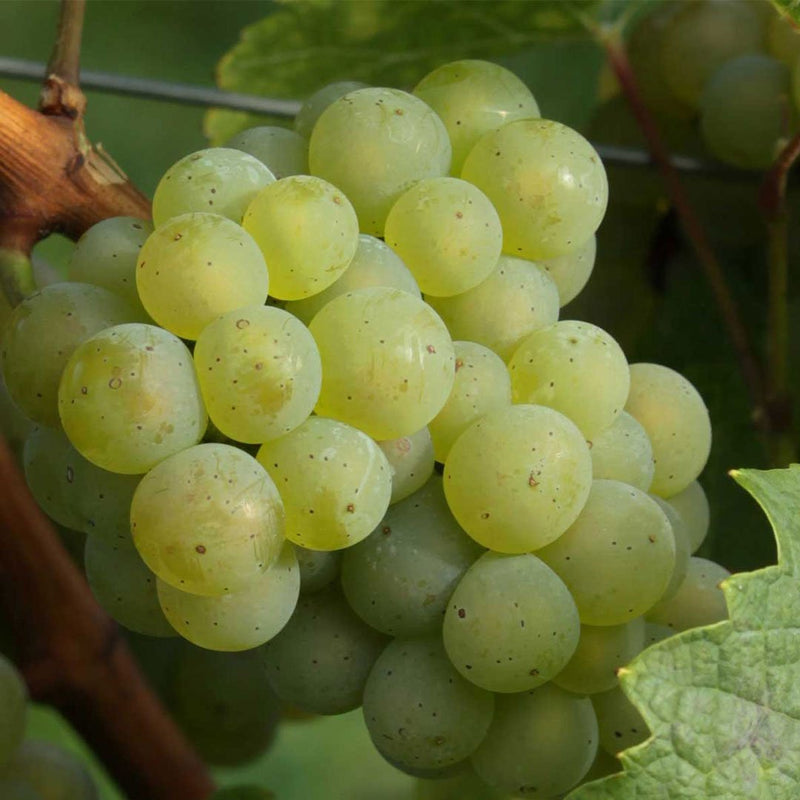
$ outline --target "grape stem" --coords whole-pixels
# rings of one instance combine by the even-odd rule
[[[81,120],[86,107],[86,99],[79,87],[80,61],[81,42],[85,9],[85,0],[62,0],[57,34],[50,60],[47,66],[46,75],[40,96],[39,108],[42,113]]]
[[[705,274],[736,356],[753,408],[753,420],[759,430],[769,432],[775,423],[770,417],[770,408],[767,402],[763,371],[752,345],[735,300],[725,279],[724,273],[701,224],[691,205],[654,118],[643,102],[619,29],[593,29],[592,33],[599,38],[624,95],[642,131],[652,158],[661,173],[669,196]]]
[[[51,523],[36,505],[5,441],[0,438],[0,589],[0,607],[10,625],[17,647],[17,659],[34,699],[57,707],[91,746],[129,797],[153,800],[206,800],[215,788],[206,769],[143,680],[114,622],[97,604],[89,588],[60,543]]]

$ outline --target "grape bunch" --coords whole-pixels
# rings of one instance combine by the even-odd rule
[[[689,380],[664,365],[629,362],[611,334],[590,323],[559,317],[589,279],[608,195],[605,168],[593,147],[577,131],[542,117],[531,91],[508,69],[469,59],[444,65],[423,78],[412,92],[343,82],[325,87],[304,104],[293,131],[266,127],[244,131],[223,147],[193,152],[170,167],[155,190],[152,221],[112,218],[87,231],[74,250],[68,282],[49,285],[13,311],[2,342],[3,372],[10,397],[35,424],[23,450],[26,479],[40,506],[62,526],[86,533],[85,570],[96,599],[124,626],[146,637],[180,637],[192,644],[171,671],[175,715],[205,757],[217,764],[252,755],[269,742],[280,702],[311,714],[338,714],[360,707],[373,744],[389,763],[419,779],[419,796],[555,797],[614,764],[613,755],[647,736],[646,726],[617,686],[616,671],[652,641],[726,616],[719,566],[694,556],[708,528],[708,505],[697,478],[710,452],[711,426],[704,402]],[[242,672],[233,695],[200,699],[226,670]]]
[[[776,11],[772,3],[761,0],[745,0],[741,2],[716,2],[712,0],[699,0],[689,3],[661,3],[642,18],[632,33],[630,44],[630,59],[646,105],[666,120],[697,120],[704,145],[713,156],[735,167],[758,170],[767,168],[773,163],[781,148],[798,131],[798,110],[800,106],[800,37],[790,20]]]

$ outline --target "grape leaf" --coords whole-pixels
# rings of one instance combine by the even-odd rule
[[[338,0],[283,0],[276,11],[243,31],[239,42],[223,57],[217,68],[217,83],[223,89],[275,97],[305,98],[326,83],[342,80],[359,80],[369,84],[409,88],[435,66],[459,58],[491,58],[522,50],[532,44],[570,36],[583,38],[587,36],[576,14],[600,7],[600,0],[538,0],[532,3],[515,0],[373,0],[369,2],[342,2]],[[219,144],[246,127],[277,122],[256,115],[213,109],[206,115],[205,132],[213,144]]]
[[[773,800],[794,800],[800,796],[800,551],[800,464],[784,470],[742,470],[731,473],[737,482],[754,496],[768,516],[778,543],[779,565],[749,573],[735,574],[723,583],[731,620],[678,634],[648,649],[620,674],[623,688],[642,713],[654,736],[620,755],[626,772],[578,787],[567,800],[675,800],[769,798]]]
[[[800,0],[772,0],[773,4],[778,11],[787,16],[797,24],[800,25]]]

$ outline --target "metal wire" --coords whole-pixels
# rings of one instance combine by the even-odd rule
[[[99,71],[81,70],[81,85],[83,89],[194,106],[224,108],[290,119],[294,117],[301,107],[301,101],[228,92],[211,87],[128,76]],[[639,168],[652,166],[652,160],[646,151],[622,146],[593,143],[605,163]],[[672,155],[672,163],[675,168],[683,172],[741,179],[749,173],[688,156]],[[0,77],[42,82],[45,76],[46,65],[42,62],[4,57],[0,57]],[[754,180],[761,177],[758,173],[753,173]]]

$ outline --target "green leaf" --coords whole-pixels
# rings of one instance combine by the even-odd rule
[[[219,61],[216,80],[223,89],[275,97],[305,98],[325,84],[341,80],[359,80],[374,85],[410,88],[430,70],[445,62],[461,58],[495,58],[528,48],[534,43],[562,38],[587,36],[575,12],[588,12],[599,7],[598,0],[539,0],[530,3],[517,0],[363,0],[357,3],[334,0],[285,0],[275,12],[243,31],[240,42]],[[242,128],[267,122],[264,117],[214,109],[207,114],[205,129],[213,144],[221,143]]]
[[[778,11],[787,16],[800,26],[800,0],[772,0],[773,4]]]
[[[754,572],[734,575],[723,583],[731,620],[682,633],[646,650],[621,676],[622,687],[641,712],[654,736],[620,755],[626,772],[577,788],[568,800],[692,800],[768,798],[775,800],[795,800],[800,794],[800,629],[800,464],[784,470],[742,470],[731,473],[736,481],[754,496],[768,516],[778,541],[779,565]]]

